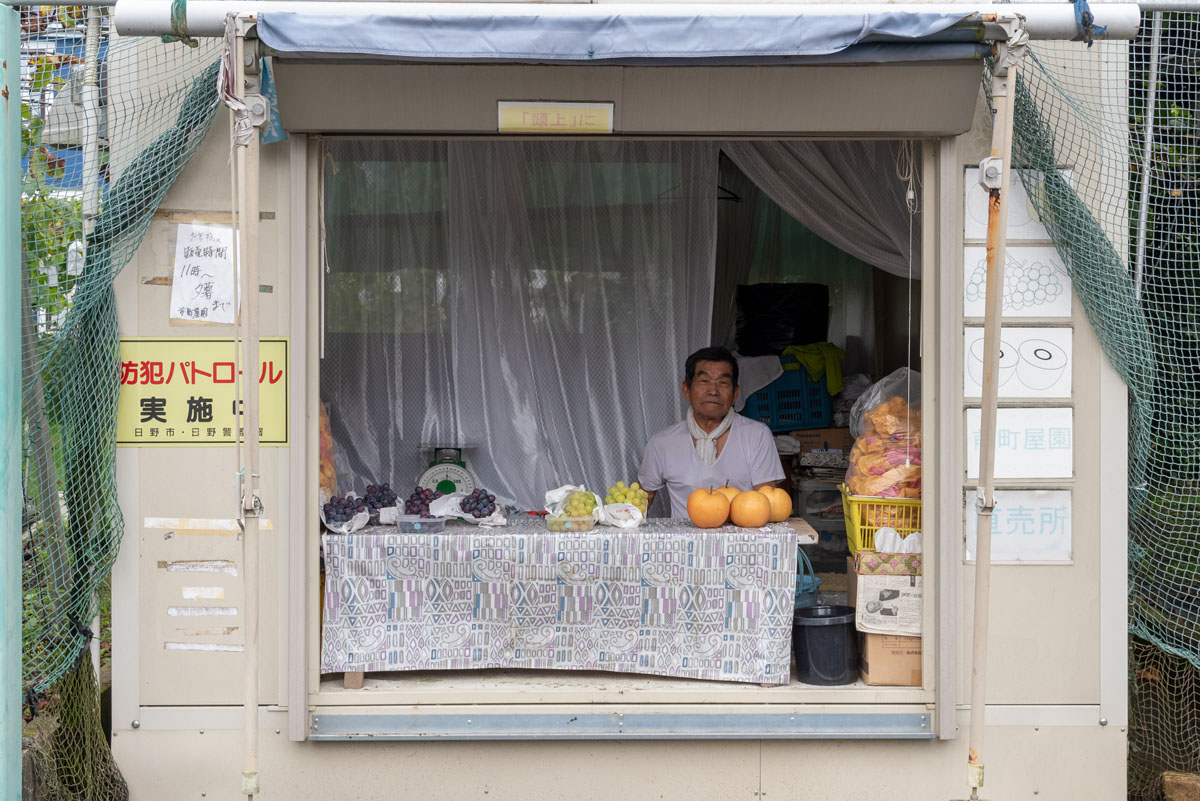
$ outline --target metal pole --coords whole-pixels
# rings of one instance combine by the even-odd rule
[[[1135,284],[1135,299],[1141,301],[1145,261],[1145,247],[1149,208],[1150,177],[1151,173],[1156,109],[1156,97],[1161,36],[1162,14],[1157,11],[1153,13],[1149,71],[1147,85],[1147,95],[1145,116],[1141,184],[1139,196],[1139,214],[1136,241]]]
[[[84,75],[81,97],[83,109],[83,147],[82,202],[84,251],[81,258],[86,260],[86,250],[99,208],[99,106],[98,61],[100,37],[102,22],[99,7],[89,7],[86,16]],[[93,637],[90,642],[91,656],[98,682],[100,674],[101,619],[98,614],[92,621]]]
[[[21,136],[20,51],[20,15],[13,9],[0,5],[0,188],[0,518],[3,522],[3,533],[0,537],[0,799],[21,799],[22,742],[21,693],[22,672],[21,631],[22,602],[21,581],[22,550],[21,531],[21,353],[20,146]]]
[[[261,511],[259,496],[259,346],[258,295],[259,131],[253,128],[248,142],[236,144],[238,200],[236,219],[245,257],[241,262],[241,314],[239,323],[241,331],[245,436],[243,442],[242,515],[244,519],[243,564],[245,579],[245,632],[243,793],[251,800],[259,791],[258,756],[259,656],[258,645],[259,587],[259,518]],[[239,19],[235,47],[235,92],[244,105],[246,98],[246,54],[244,30]]]
[[[994,506],[994,465],[998,386],[996,379],[999,367],[1001,320],[1003,303],[1006,239],[1011,173],[1013,111],[1017,65],[1024,52],[1026,39],[1023,27],[1019,25],[1007,43],[997,45],[990,91],[994,113],[991,157],[984,164],[980,174],[989,192],[984,347],[985,360],[982,387],[981,433],[977,497],[977,530],[971,679],[971,703],[968,772],[971,799],[978,799],[978,790],[984,783],[984,739],[990,591],[991,519]]]

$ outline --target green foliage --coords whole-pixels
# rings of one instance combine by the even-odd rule
[[[39,320],[54,320],[67,308],[75,277],[70,275],[67,266],[70,245],[83,240],[82,203],[78,197],[65,197],[53,188],[52,181],[63,178],[64,162],[41,144],[45,123],[23,99],[21,108],[22,122],[21,148],[27,162],[22,179],[21,217],[22,245],[29,274],[30,299]],[[34,92],[59,88],[64,81],[56,71],[63,61],[59,56],[39,56],[31,59],[32,85]]]

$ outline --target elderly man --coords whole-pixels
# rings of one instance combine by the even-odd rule
[[[669,494],[671,517],[687,517],[687,498],[696,488],[729,485],[745,490],[775,485],[785,477],[771,431],[767,426],[737,414],[732,408],[738,394],[738,366],[733,353],[722,347],[701,348],[686,359],[682,393],[689,405],[686,419],[654,434],[645,448],[639,472],[639,482],[648,494],[648,503],[652,503],[656,493],[666,487]]]

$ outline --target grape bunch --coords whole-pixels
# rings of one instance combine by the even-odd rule
[[[635,506],[645,515],[647,511],[647,504],[648,494],[636,481],[626,486],[625,482],[619,481],[609,489],[605,500],[606,504],[617,503],[628,503]]]
[[[385,483],[378,485],[368,485],[366,489],[364,500],[369,511],[377,512],[379,509],[396,506],[398,497],[396,493],[391,489],[389,484]]]
[[[323,510],[326,523],[330,525],[334,525],[349,522],[357,513],[369,511],[363,499],[335,496],[323,505]]]
[[[564,509],[564,514],[570,517],[582,518],[587,517],[592,517],[596,502],[595,495],[589,491],[577,491],[568,496]]]
[[[409,497],[405,500],[405,513],[411,515],[417,515],[423,518],[427,518],[431,517],[429,510],[430,501],[442,497],[443,493],[438,491],[418,486]]]
[[[463,511],[478,519],[487,517],[496,510],[496,499],[494,495],[488,494],[486,490],[476,489],[461,502]]]

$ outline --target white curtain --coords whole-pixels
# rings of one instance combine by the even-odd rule
[[[866,263],[902,277],[909,275],[910,255],[914,279],[920,277],[919,219],[913,220],[912,250],[910,254],[910,221],[905,195],[907,185],[897,177],[902,142],[890,141],[744,141],[723,143],[721,149],[741,171],[787,213],[822,238]]]
[[[430,459],[429,445],[465,445],[467,465],[482,486],[524,508],[541,508],[545,489],[578,482],[600,491],[616,480],[632,480],[649,435],[683,416],[679,387],[685,355],[710,341],[716,232],[716,145],[708,143],[606,142],[431,142],[376,140],[330,140],[325,143],[325,350],[320,387],[331,418],[340,491],[363,487],[371,481],[390,481],[399,491],[410,488]]]

